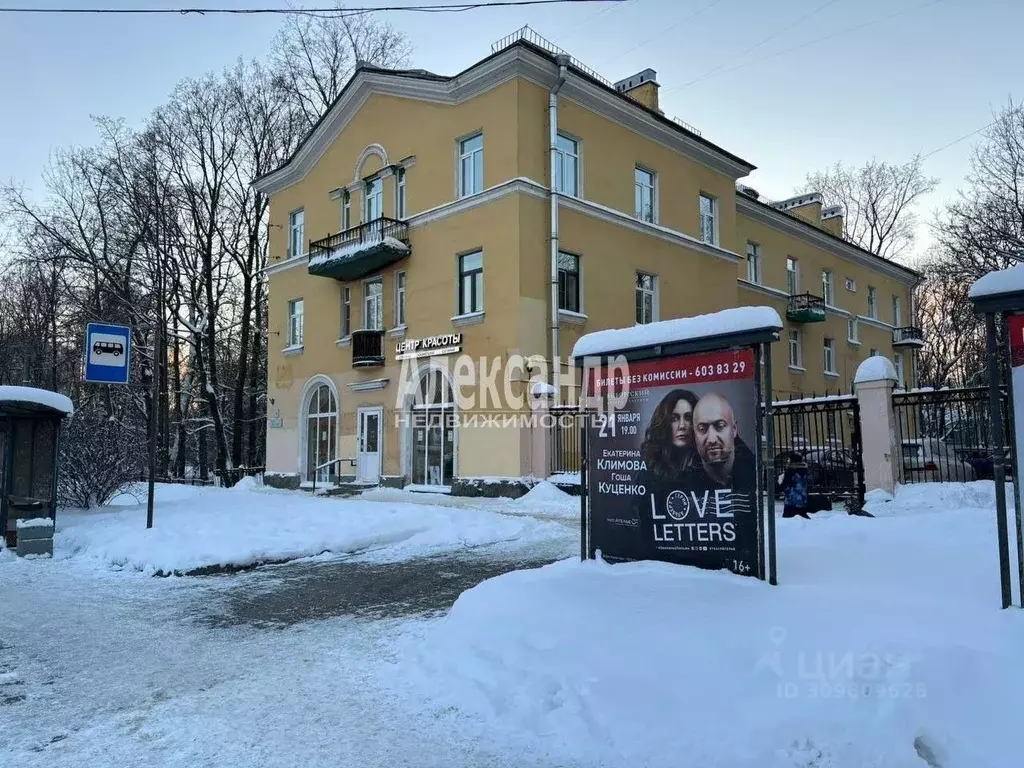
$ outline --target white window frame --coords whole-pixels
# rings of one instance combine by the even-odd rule
[[[301,256],[304,252],[305,243],[304,228],[304,208],[299,208],[289,213],[288,222],[288,232],[287,257],[296,257]]]
[[[635,218],[650,223],[657,223],[657,174],[653,171],[637,164],[634,169],[634,196]],[[645,217],[643,209],[645,193],[650,196],[650,215]]]
[[[384,309],[383,305],[384,291],[383,278],[379,276],[364,280],[363,285],[362,314],[362,322],[363,330],[383,330],[384,326]],[[379,303],[379,309],[376,313],[379,318],[379,326],[370,325],[371,319],[371,299],[375,299],[374,303]],[[376,294],[371,294],[369,289],[371,285],[380,285],[380,292]]]
[[[384,215],[383,206],[383,178],[378,176],[364,181],[363,210],[363,224],[378,219]],[[374,203],[375,211],[375,215],[370,217],[371,199]]]
[[[846,290],[852,293],[857,293],[857,283],[856,279],[847,277],[845,280],[845,284]]]
[[[877,356],[880,354],[879,349],[873,348],[872,347],[869,351],[868,358],[872,357]]]
[[[396,171],[396,201],[395,210],[397,219],[404,220],[407,215],[407,176],[405,167],[399,167]]]
[[[347,190],[345,190],[342,195],[341,216],[341,225],[342,231],[350,229],[352,225],[351,216],[351,193]]]
[[[860,343],[859,336],[859,322],[857,317],[854,315],[848,318],[848,341],[852,343],[858,344]]]
[[[288,301],[287,308],[288,318],[287,347],[300,347],[304,345],[304,298],[297,298]]]
[[[877,290],[874,286],[869,285],[867,290],[868,312],[868,317],[872,319],[878,319]]]
[[[796,369],[803,370],[802,339],[802,334],[800,330],[796,329],[790,329],[788,333],[788,339],[789,367]]]
[[[893,327],[898,328],[902,327],[902,305],[901,298],[897,295],[893,295],[892,299],[893,315]]]
[[[831,270],[823,269],[821,274],[822,290],[822,298],[826,306],[835,306],[834,285],[834,274]]]
[[[567,134],[559,132],[557,136],[555,155],[556,171],[554,175],[556,192],[573,197],[580,197],[580,171],[581,167],[580,158],[580,144],[579,140]],[[566,179],[571,179],[571,188],[567,188]],[[568,147],[562,148],[562,142],[568,143]]]
[[[896,371],[897,379],[897,386],[900,388],[906,388],[903,353],[896,353],[893,357],[894,366]]]
[[[717,245],[719,241],[718,220],[718,202],[716,197],[702,192],[699,197],[700,239],[707,244]],[[707,202],[709,211],[705,212],[705,202]],[[710,239],[707,237],[710,233]]]
[[[761,249],[759,244],[748,241],[746,254],[747,264],[747,280],[752,283],[761,284]]]
[[[787,268],[787,288],[791,295],[798,295],[800,291],[800,272],[799,261],[796,257],[787,256],[786,266]]]
[[[649,296],[651,300],[651,315],[650,319],[642,321],[638,321],[637,324],[647,324],[658,321],[659,313],[659,283],[658,276],[648,272],[641,271],[637,271],[635,279],[635,306],[634,319],[637,314],[641,314],[645,304],[644,299]],[[647,277],[651,279],[651,284],[650,288],[640,285],[641,277]]]
[[[340,323],[341,338],[346,338],[350,337],[352,328],[351,307],[351,290],[350,286],[346,285],[341,288],[341,299],[340,308],[341,312]]]
[[[824,337],[823,342],[823,373],[836,375],[838,372],[836,369],[836,348],[835,339],[831,337]]]
[[[458,197],[462,198],[483,191],[484,135],[481,131],[459,140],[458,145],[458,158],[457,175]],[[472,172],[471,177],[471,186],[468,190],[464,183],[465,176],[464,169],[468,166]],[[477,139],[481,140],[479,148],[467,149],[467,145]]]
[[[457,283],[456,298],[457,304],[456,308],[457,316],[461,316],[479,314],[484,312],[484,299],[485,293],[483,251],[477,250],[457,255],[456,261]],[[463,273],[463,260],[476,255],[480,256],[479,280],[478,284],[474,279],[474,284],[478,285],[477,296],[477,305],[469,306],[463,301],[464,277],[477,274],[478,269]],[[472,289],[470,295],[470,302],[472,297]]]
[[[403,270],[395,273],[395,286],[394,321],[395,327],[405,327],[407,323],[406,311],[407,289],[407,272]]]

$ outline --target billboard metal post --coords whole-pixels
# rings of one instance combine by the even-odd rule
[[[580,443],[580,488],[581,540],[580,549],[581,561],[589,558],[588,538],[587,501],[588,497],[587,486],[587,416],[586,409],[581,405],[579,416]]]
[[[775,491],[776,482],[775,471],[775,446],[774,423],[772,404],[773,395],[772,384],[772,363],[771,346],[768,342],[761,345],[765,362],[764,366],[765,386],[765,405],[764,412],[767,448],[768,454],[767,460],[769,468],[765,492],[767,507],[767,532],[768,544],[766,556],[769,564],[769,584],[777,585],[776,546]]]
[[[1011,593],[1007,510],[1005,488],[1005,466],[1002,421],[1000,417],[1001,409],[1001,397],[999,379],[999,356],[997,352],[997,346],[995,312],[987,312],[985,318],[988,353],[988,365],[990,408],[990,430],[996,498],[998,548],[1002,607],[1007,608],[1011,603]]]
[[[1019,464],[1020,454],[1018,443],[1022,436],[1018,432],[1015,408],[1015,399],[1018,394],[1014,386],[1014,363],[1020,364],[1019,360],[1014,360],[1014,338],[1011,334],[1011,322],[1007,313],[1003,313],[1001,329],[1006,348],[1001,362],[1006,366],[1010,386],[1006,399],[1006,413],[1009,432],[1015,438],[1006,440],[1009,447],[1012,471],[1015,530],[1015,539],[1017,558],[1018,605],[1024,608],[1024,509],[1022,509]],[[1014,331],[1023,333],[1020,315],[1014,315],[1013,327]]]
[[[761,468],[757,475],[755,492],[758,500],[756,508],[757,512],[757,538],[758,550],[757,577],[763,581],[766,577],[766,533],[764,496],[766,492],[767,482],[767,474],[766,469],[770,460],[770,453],[766,457],[767,447],[764,426],[764,406],[762,405],[755,420],[755,443],[762,458]],[[758,404],[765,404],[763,377],[763,370],[764,361],[762,345],[755,345],[753,349],[755,370],[759,372],[755,379],[755,399]]]

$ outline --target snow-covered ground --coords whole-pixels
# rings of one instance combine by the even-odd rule
[[[56,559],[24,561],[0,552],[0,765],[39,766],[442,766],[737,766],[819,768],[934,765],[944,768],[1014,768],[1021,764],[1018,732],[1024,703],[1024,612],[1000,611],[992,483],[905,487],[891,502],[875,493],[868,505],[875,519],[834,513],[778,522],[779,587],[751,579],[654,563],[610,565],[574,561],[576,525],[511,513],[503,500],[331,500],[271,491],[162,488],[156,511],[157,529],[182,521],[230,539],[235,531],[196,518],[227,515],[248,543],[238,552],[256,552],[246,514],[271,531],[270,514],[290,516],[286,547],[269,540],[266,551],[294,551],[300,531],[307,541],[374,542],[348,560],[370,559],[375,567],[410,567],[421,554],[448,558],[513,557],[537,549],[567,558],[551,566],[497,576],[462,594],[448,615],[440,619],[337,616],[272,627],[219,621],[240,593],[257,600],[300,599],[303,590],[274,592],[302,563],[219,577],[149,578],[146,570],[110,568],[115,550],[99,543],[100,534],[130,529],[115,537],[121,556],[134,544],[144,550],[126,562],[154,565],[177,538],[153,548],[131,532],[144,524],[144,506],[61,517]],[[564,502],[554,495],[520,505]],[[525,538],[515,544],[500,539],[516,531]]]
[[[132,496],[121,496],[116,507],[90,511],[64,510],[58,514],[54,557],[86,559],[103,566],[166,573],[182,573],[215,566],[246,566],[328,553],[338,555],[375,550],[382,559],[431,555],[505,542],[525,542],[567,535],[565,525],[539,517],[563,518],[570,514],[569,505],[579,515],[579,501],[544,482],[521,500],[494,499],[492,504],[472,504],[467,500],[381,489],[358,499],[322,498],[298,492],[278,491],[248,482],[230,489],[159,485],[153,530],[145,529],[145,506]]]

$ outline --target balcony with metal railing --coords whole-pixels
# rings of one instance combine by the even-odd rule
[[[308,270],[311,275],[329,277],[340,280],[358,279],[374,273],[410,255],[408,222],[384,217],[380,217],[310,243]]]
[[[383,329],[352,330],[352,364],[353,368],[379,367],[385,365],[385,354],[384,333]]]
[[[790,295],[787,310],[787,319],[793,322],[799,323],[822,322],[826,320],[826,310],[824,298],[808,293]]]
[[[908,326],[893,329],[893,346],[898,348],[915,347],[923,347],[925,343],[924,337],[922,329],[918,327]]]

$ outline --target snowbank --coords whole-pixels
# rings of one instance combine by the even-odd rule
[[[32,387],[18,386],[6,386],[0,386],[0,402],[19,402],[36,404],[71,416],[74,411],[73,402],[66,396],[52,391]]]
[[[625,328],[604,330],[586,334],[577,341],[571,355],[576,358],[598,355],[654,345],[694,339],[715,335],[721,335],[769,329],[778,330],[784,327],[778,314],[772,307],[739,307],[704,315],[667,320]]]
[[[944,768],[1018,765],[1020,712],[1024,701],[1024,614],[999,610],[994,515],[969,508],[927,515],[878,519],[844,516],[779,522],[780,586],[774,588],[752,579],[657,563],[609,565],[571,561],[494,578],[463,594],[447,617],[421,635],[396,641],[403,653],[394,680],[407,707],[436,716],[457,738],[484,739],[497,750],[525,753],[545,764],[677,766],[829,766],[833,768],[927,765],[918,755],[926,754]],[[978,488],[962,488],[938,497],[975,499]]]
[[[414,505],[434,505],[448,508],[471,509],[497,513],[504,515],[531,516],[537,518],[578,519],[580,510],[579,499],[563,492],[548,481],[542,481],[525,495],[517,499],[501,497],[489,498],[429,494],[408,490],[417,486],[407,486],[403,489],[374,488],[360,494],[360,499],[377,502],[398,502]]]
[[[527,493],[513,502],[516,506],[528,511],[535,510],[539,512],[549,514],[553,511],[564,512],[566,517],[578,516],[580,512],[580,499],[561,490],[549,481],[545,480],[538,483]]]
[[[889,359],[881,355],[875,355],[868,358],[861,363],[856,372],[854,382],[856,384],[883,380],[897,381],[898,379],[894,365]]]
[[[154,529],[145,529],[145,505],[126,506],[104,511],[62,511],[58,514],[54,557],[86,559],[98,564],[148,572],[181,573],[213,566],[244,566],[265,562],[286,560],[325,553],[340,554],[376,550],[382,560],[401,559],[487,545],[500,542],[551,538],[553,529],[564,536],[563,525],[526,516],[514,517],[484,510],[444,507],[428,504],[382,503],[356,499],[324,499],[288,491],[206,488],[189,488],[191,493],[169,494],[172,500],[157,499]]]

